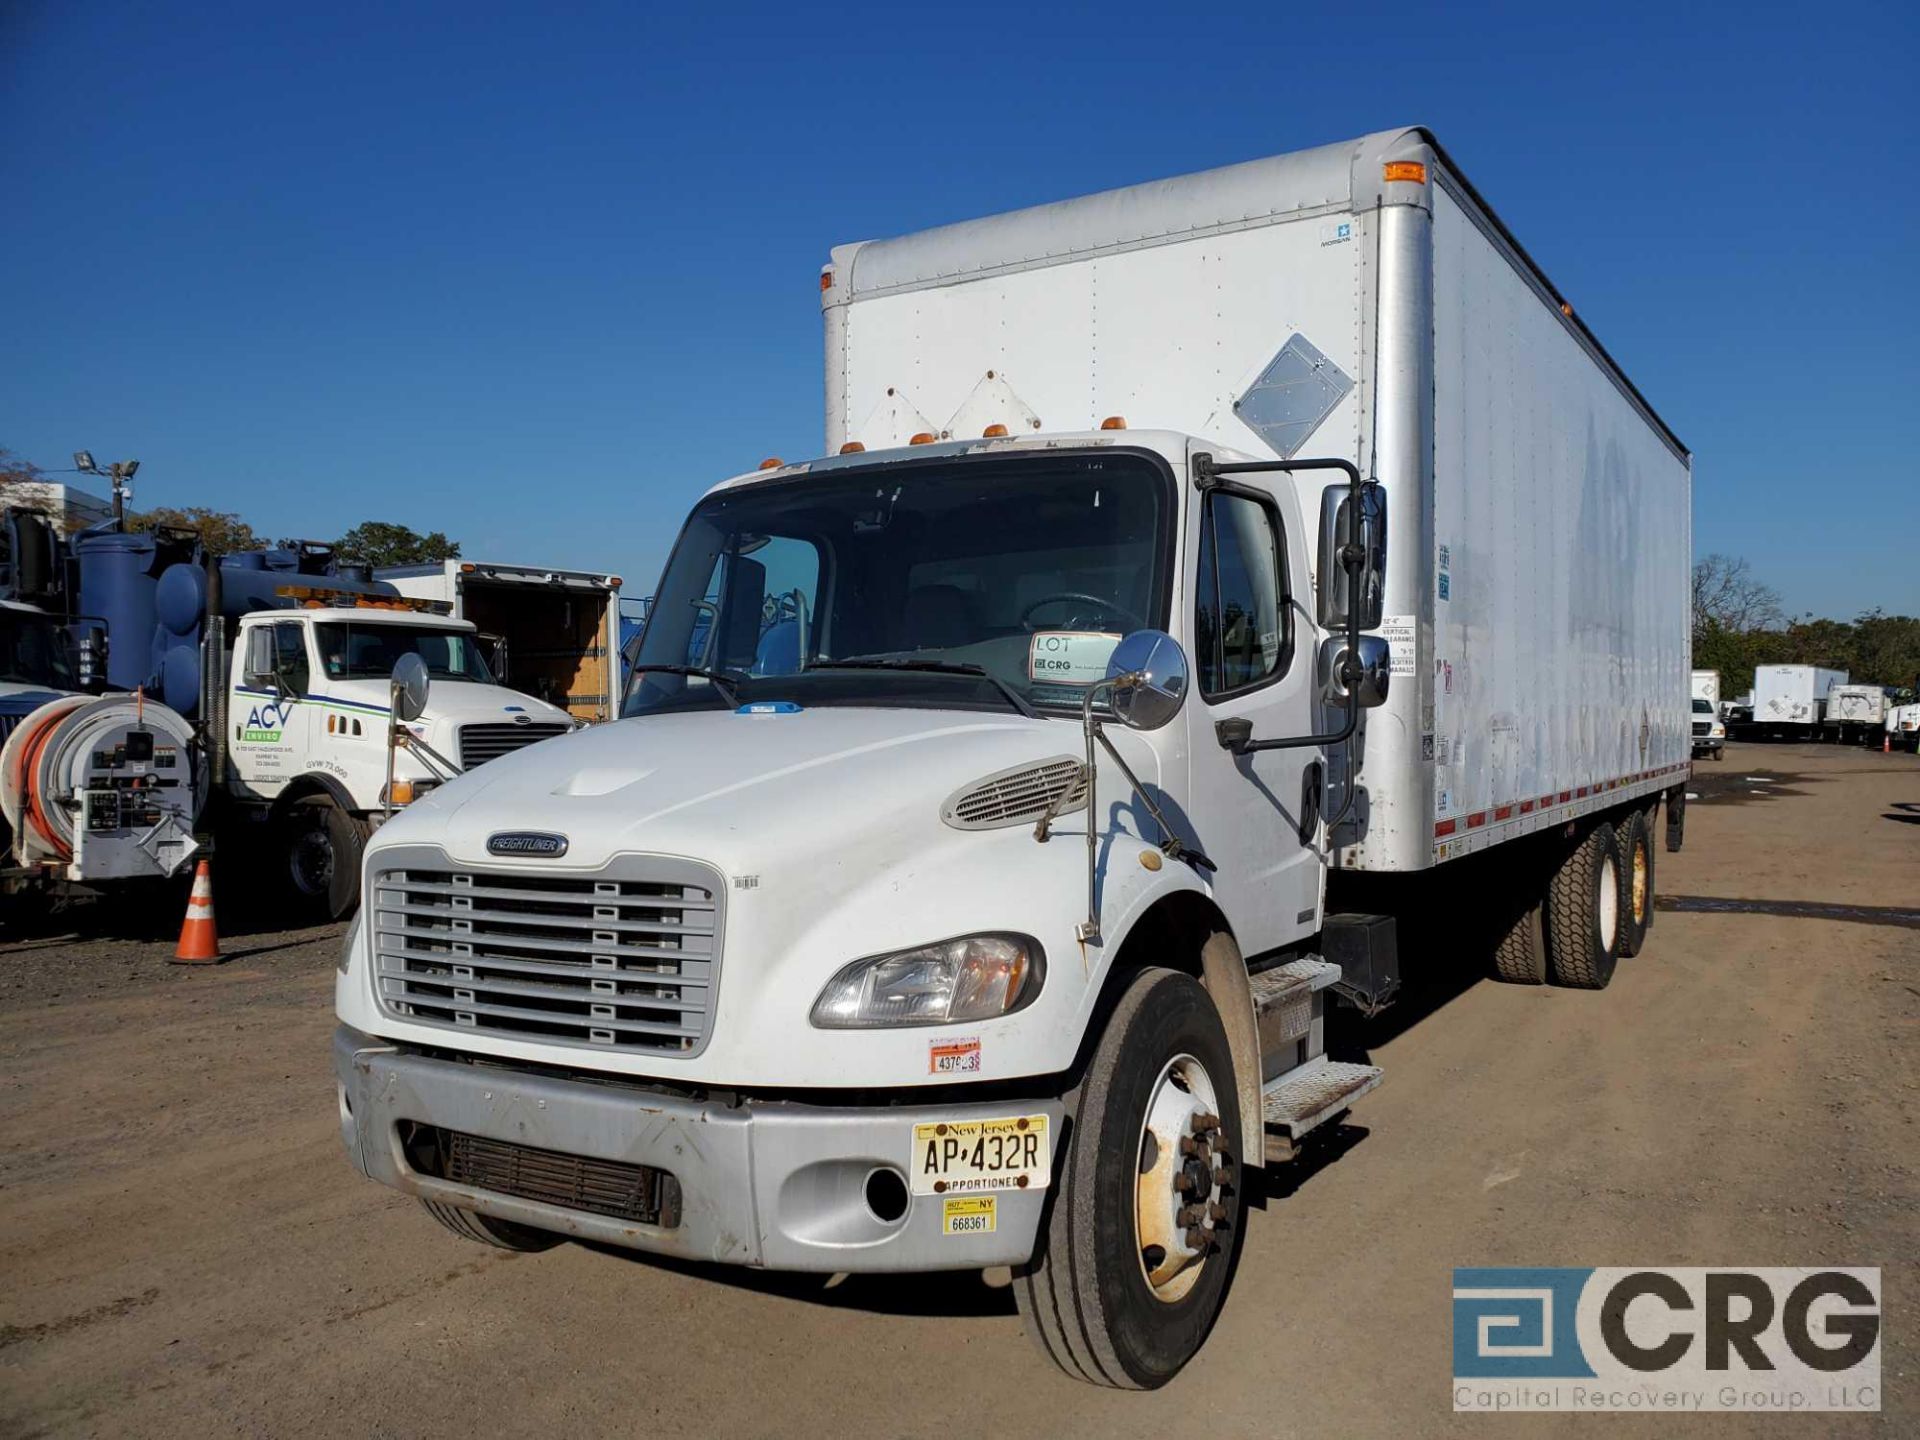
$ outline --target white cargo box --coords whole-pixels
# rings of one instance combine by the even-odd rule
[[[1848,672],[1804,665],[1774,665],[1758,667],[1755,673],[1755,700],[1753,718],[1757,725],[1791,725],[1814,726],[1821,723],[1824,704],[1831,687],[1848,683]]]
[[[1690,765],[1690,461],[1688,453],[1425,130],[1405,130],[835,250],[823,278],[828,453],[854,441],[873,451],[923,434],[956,439],[1098,429],[1110,417],[1260,456],[1346,458],[1390,495],[1385,634],[1394,644],[1391,696],[1364,721],[1357,826],[1337,832],[1339,866],[1409,871],[1674,784]],[[1328,476],[1302,473],[1296,483],[1309,526]]]
[[[1720,699],[1720,679],[1719,672],[1711,670],[1693,670],[1691,674],[1691,697],[1696,700],[1706,700],[1718,710]]]
[[[1883,687],[1872,685],[1838,684],[1829,691],[1826,715],[1827,722],[1865,725],[1877,727],[1883,726],[1889,706],[1888,697]]]

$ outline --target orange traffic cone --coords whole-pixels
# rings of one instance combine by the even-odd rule
[[[198,863],[181,934],[173,962],[195,964],[216,963],[219,958],[209,860],[203,856]]]

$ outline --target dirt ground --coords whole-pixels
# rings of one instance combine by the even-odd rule
[[[1022,1336],[1009,1292],[967,1275],[839,1283],[654,1263],[575,1245],[527,1258],[488,1252],[447,1234],[409,1201],[354,1175],[340,1150],[328,1056],[337,928],[230,938],[231,961],[211,971],[166,966],[170,944],[53,935],[0,946],[0,1434],[376,1433],[399,1435],[1171,1435],[1675,1434],[1689,1422],[1658,1417],[1458,1417],[1450,1411],[1450,1282],[1454,1265],[1840,1264],[1884,1267],[1884,1410],[1879,1416],[1730,1415],[1692,1425],[1719,1435],[1920,1434],[1920,1194],[1915,1114],[1920,1063],[1920,759],[1829,748],[1738,745],[1699,768],[1684,854],[1658,856],[1663,908],[1647,948],[1599,995],[1436,977],[1358,1034],[1387,1077],[1331,1142],[1256,1215],[1226,1313],[1200,1358],[1163,1392],[1100,1393],[1052,1372]]]

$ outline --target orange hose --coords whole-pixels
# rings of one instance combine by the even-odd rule
[[[39,787],[31,782],[47,744],[60,721],[73,712],[69,710],[42,723],[20,747],[18,769],[13,777],[23,801],[23,821],[31,825],[48,848],[61,860],[71,860],[71,844],[60,839],[48,820],[42,807]]]

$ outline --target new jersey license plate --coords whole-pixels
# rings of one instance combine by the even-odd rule
[[[914,1152],[911,1163],[912,1190],[917,1194],[948,1194],[1045,1187],[1050,1175],[1049,1117],[1040,1114],[1003,1118],[918,1124],[914,1128]]]

